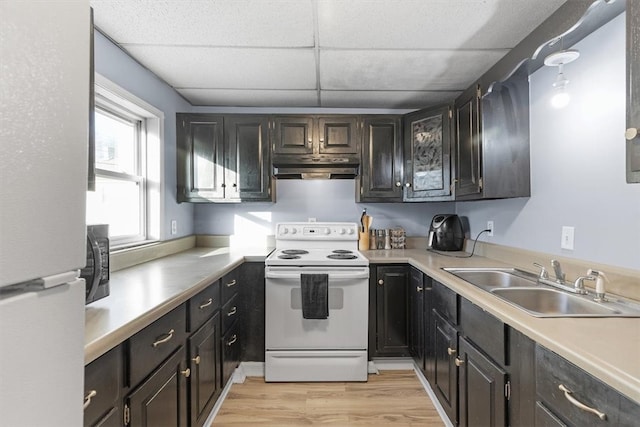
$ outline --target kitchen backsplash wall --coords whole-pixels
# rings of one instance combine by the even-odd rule
[[[640,270],[640,184],[625,184],[625,29],[624,13],[574,46],[582,53],[576,61],[565,66],[564,73],[570,81],[567,89],[571,96],[570,104],[563,109],[553,109],[549,104],[553,82],[557,74],[557,67],[543,67],[530,77],[531,105],[531,198],[519,199],[456,203],[456,213],[469,217],[472,233],[476,233],[485,228],[488,220],[493,220],[495,225],[494,237],[482,236],[481,240],[493,243]],[[575,245],[573,251],[560,249],[562,226],[575,226]]]
[[[429,222],[434,214],[441,213],[453,213],[454,203],[380,204],[355,203],[355,180],[276,180],[277,203],[212,204],[202,204],[195,207],[195,234],[232,235],[245,235],[249,239],[274,234],[275,224],[279,222],[294,221],[306,221],[310,218],[314,218],[318,221],[337,221],[358,222],[363,208],[373,217],[372,228],[390,228],[394,226],[402,226],[409,236],[426,236]]]

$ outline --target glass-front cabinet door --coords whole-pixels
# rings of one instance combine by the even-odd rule
[[[405,160],[405,189],[404,200],[411,201],[431,200],[435,198],[445,200],[449,199],[452,195],[450,184],[451,176],[451,122],[452,110],[450,106],[443,106],[438,108],[421,110],[406,116],[404,120],[405,138],[404,156]]]

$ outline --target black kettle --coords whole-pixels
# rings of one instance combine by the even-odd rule
[[[464,243],[464,233],[461,220],[456,214],[437,214],[432,219],[430,226],[428,237],[428,248],[443,251],[462,251]]]

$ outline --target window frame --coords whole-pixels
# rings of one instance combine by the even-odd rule
[[[118,179],[130,182],[137,182],[140,187],[140,214],[139,223],[142,234],[136,235],[120,236],[116,238],[110,238],[110,249],[121,249],[146,244],[160,240],[160,226],[163,222],[164,200],[163,156],[164,126],[164,113],[156,108],[97,73],[95,73],[95,110],[117,119],[129,123],[136,122],[137,134],[135,160],[136,174],[117,172],[99,168],[96,163],[96,178]]]

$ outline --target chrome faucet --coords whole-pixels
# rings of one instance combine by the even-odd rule
[[[588,276],[581,276],[576,279],[574,283],[574,287],[575,293],[582,294],[586,294],[588,293],[585,288],[584,285],[584,280],[588,280],[595,281],[596,277],[590,274],[590,271]]]
[[[562,268],[559,261],[552,259],[551,264],[554,269],[555,274],[557,282],[564,283],[565,281],[566,276],[565,274],[562,270]]]
[[[534,262],[533,265],[540,268],[541,270],[538,277],[540,278],[538,279],[548,279],[548,273],[545,266],[542,265],[538,263]]]

